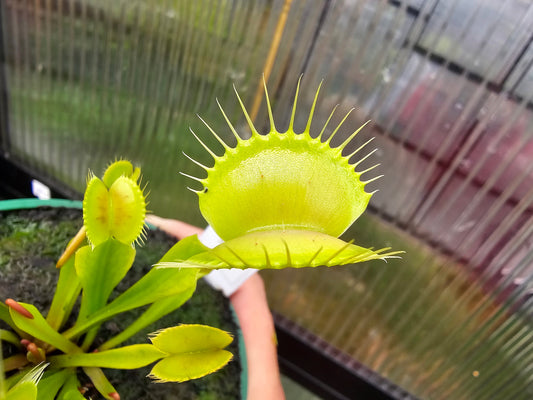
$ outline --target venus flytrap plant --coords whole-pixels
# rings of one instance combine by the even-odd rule
[[[151,343],[116,347],[146,326],[179,307],[193,294],[200,271],[196,269],[179,270],[175,269],[161,270],[153,269],[113,300],[109,301],[110,293],[126,275],[136,256],[135,244],[143,240],[146,209],[145,195],[140,187],[140,170],[127,161],[122,160],[111,164],[101,179],[90,173],[83,203],[84,226],[68,245],[58,264],[60,271],[55,293],[49,312],[45,318],[34,305],[8,299],[0,307],[0,318],[13,328],[13,332],[0,330],[0,339],[20,349],[20,353],[7,358],[2,364],[3,369],[10,374],[2,393],[7,393],[7,400],[17,400],[11,394],[35,389],[20,389],[30,384],[17,383],[32,366],[46,362],[49,366],[40,385],[36,400],[85,398],[80,392],[76,369],[81,368],[104,398],[117,400],[119,396],[101,368],[135,369],[154,363],[150,376],[157,382],[175,381],[179,382],[200,377],[219,369],[230,361],[232,354],[223,349],[233,340],[229,334],[218,329],[200,325],[183,325],[158,331],[150,337]],[[146,305],[150,306],[129,327],[97,348],[93,345],[102,323],[116,315]],[[178,258],[187,258],[205,249],[188,240],[182,240],[169,250],[160,262]],[[75,320],[67,329],[75,303],[81,297],[80,305]]]
[[[288,130],[282,133],[276,128],[266,87],[265,92],[271,132],[263,136],[257,132],[237,92],[237,96],[251,131],[250,139],[242,139],[219,105],[223,117],[236,139],[236,147],[231,147],[204,121],[208,129],[224,148],[224,155],[218,156],[191,131],[215,161],[211,168],[189,157],[207,176],[203,178],[185,175],[202,184],[201,190],[196,190],[202,215],[225,242],[212,249],[203,245],[196,236],[185,238],[172,247],[148,273],[110,302],[109,295],[128,273],[136,254],[135,244],[143,241],[146,200],[140,185],[141,170],[125,160],[116,161],[109,166],[101,179],[90,173],[83,203],[84,225],[67,246],[57,265],[60,271],[54,298],[46,318],[33,305],[9,299],[0,304],[0,317],[13,331],[0,331],[0,339],[19,349],[19,353],[5,359],[2,366],[11,375],[0,388],[1,400],[15,389],[18,381],[36,365],[50,364],[38,386],[37,400],[81,399],[77,371],[82,370],[106,399],[119,399],[118,395],[101,368],[132,369],[154,364],[149,376],[158,382],[179,382],[204,376],[226,365],[233,356],[225,349],[232,340],[229,334],[218,329],[200,325],[182,325],[161,330],[149,336],[151,343],[117,347],[140,330],[181,306],[194,292],[199,278],[213,269],[242,268],[272,269],[343,265],[377,259],[387,260],[401,253],[387,248],[376,250],[364,248],[338,238],[365,210],[372,194],[365,191],[366,185],[376,179],[362,180],[361,176],[375,167],[360,171],[354,169],[372,153],[354,162],[350,161],[368,142],[350,154],[342,155],[347,146],[363,127],[359,128],[340,145],[333,147],[332,142],[347,115],[327,138],[325,132],[333,111],[318,136],[313,137],[310,131],[319,91],[318,89],[303,133],[293,131],[299,88],[298,84]],[[149,306],[132,324],[96,348],[94,344],[102,323],[117,315],[144,306]],[[72,315],[76,302],[82,298],[76,315]]]
[[[364,126],[360,127],[339,146],[332,148],[331,143],[348,114],[327,139],[324,135],[333,111],[317,137],[311,137],[310,129],[320,87],[316,93],[306,127],[301,134],[293,131],[299,88],[298,84],[288,130],[282,133],[276,129],[266,85],[265,92],[271,131],[264,136],[258,133],[236,91],[237,97],[249,126],[251,135],[249,139],[242,139],[220,106],[221,112],[238,144],[232,148],[204,121],[207,128],[223,147],[225,152],[219,156],[192,133],[215,161],[211,168],[187,156],[208,175],[204,178],[183,174],[203,185],[201,190],[190,189],[198,194],[200,209],[205,219],[225,242],[212,249],[207,249],[189,258],[160,263],[159,268],[201,268],[205,269],[240,268],[273,269],[344,265],[376,259],[392,258],[403,252],[388,249],[371,250],[337,239],[365,210],[373,193],[366,193],[365,186],[379,177],[363,181],[360,177],[377,166],[358,172],[354,169],[373,152],[352,163],[351,158],[362,150],[369,141],[350,154],[343,156],[343,150]]]

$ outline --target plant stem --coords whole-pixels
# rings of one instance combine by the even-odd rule
[[[87,351],[93,342],[98,332],[100,326],[95,326],[88,331],[85,336],[81,348],[85,351]]]
[[[71,257],[60,270],[59,277],[50,309],[46,318],[46,320],[51,327],[56,330],[59,330],[70,314],[75,303],[81,291],[81,284],[75,270],[75,264],[74,266],[75,257]]]
[[[22,350],[22,346],[20,342],[21,338],[16,335],[12,332],[7,330],[1,329],[0,330],[0,341],[3,341],[8,342],[13,345]]]
[[[107,399],[117,398],[112,396],[112,394],[117,393],[116,390],[109,381],[103,372],[100,368],[92,367],[86,367],[82,369],[85,373],[91,380],[97,390]]]
[[[28,364],[28,360],[26,356],[23,354],[17,354],[3,360],[3,365],[4,371],[8,372],[17,369],[21,368],[27,364]]]
[[[78,367],[96,367],[122,369],[135,369],[143,367],[169,355],[150,344],[136,344],[106,351],[89,353],[63,354],[49,357],[48,360],[53,368]]]

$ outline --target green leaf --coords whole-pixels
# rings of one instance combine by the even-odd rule
[[[176,263],[160,263],[158,266],[207,268],[211,269],[232,268],[280,269],[290,267],[294,268],[343,265],[377,259],[384,259],[392,257],[404,252],[387,252],[388,248],[375,251],[351,244],[340,239],[322,233],[303,230],[285,230],[283,231],[267,231],[255,232],[227,241],[212,249]]]
[[[20,343],[20,337],[19,337],[12,332],[7,330],[1,329],[0,330],[0,341],[4,341],[8,342],[17,347],[20,349],[22,347]]]
[[[136,182],[128,177],[122,176],[115,180],[109,189],[109,197],[111,204],[111,213],[109,223],[109,228],[113,237],[125,243],[132,243],[137,240],[143,230],[146,213],[146,204],[144,194]]]
[[[7,394],[7,400],[35,400],[37,397],[37,385],[42,376],[44,369],[49,365],[46,363],[41,363],[35,367],[30,370],[20,381],[9,390]]]
[[[13,321],[10,314],[9,309],[9,307],[5,304],[1,302],[0,303],[0,320],[4,321],[7,324],[16,331],[19,336],[24,337],[24,336],[23,332],[19,329]]]
[[[196,352],[210,351],[224,348],[231,343],[233,339],[230,334],[220,329],[203,325],[191,324],[189,325],[182,325],[170,328],[164,329],[156,333],[150,338],[153,345],[162,351],[170,354]]]
[[[180,307],[186,301],[191,297],[195,290],[196,286],[196,279],[189,288],[171,297],[160,299],[155,302],[135,321],[124,330],[98,348],[101,350],[110,349],[121,343],[145,327]],[[160,261],[161,262],[185,259],[209,249],[198,240],[197,235],[194,235],[183,239],[174,245],[163,257]]]
[[[107,168],[104,174],[102,179],[104,184],[109,188],[118,178],[122,176],[131,177],[133,174],[133,166],[130,161],[124,160],[119,160],[110,164]]]
[[[249,126],[250,136],[242,140],[222,110],[225,119],[237,140],[236,146],[229,146],[206,124],[208,128],[226,150],[220,157],[201,142],[215,160],[212,167],[204,167],[207,177],[203,179],[191,177],[203,184],[205,190],[198,190],[200,212],[221,238],[226,241],[254,231],[265,230],[300,229],[325,233],[336,237],[343,233],[365,210],[372,194],[365,192],[365,185],[373,180],[361,181],[362,172],[355,171],[355,167],[369,156],[354,163],[349,162],[364,145],[351,153],[343,155],[343,151],[352,141],[362,127],[356,130],[336,147],[331,147],[333,137],[337,143],[337,132],[348,117],[349,112],[327,138],[323,137],[326,125],[318,136],[311,136],[310,130],[319,90],[317,90],[305,130],[301,133],[294,132],[294,122],[299,89],[298,83],[288,129],[284,132],[278,131],[275,125],[266,86],[264,91],[270,123],[270,132],[264,136],[258,133],[241,99],[237,97]]]
[[[6,387],[7,387],[4,376],[5,370],[4,372],[4,368],[3,355],[1,350],[0,352],[0,400],[5,400],[6,394]],[[1,348],[1,344],[0,342],[0,346]]]
[[[201,377],[220,369],[231,360],[232,354],[222,349],[233,341],[231,334],[216,328],[200,325],[182,325],[158,331],[151,339],[153,345],[162,351],[171,354],[155,365],[150,374],[151,377],[161,382],[173,381],[180,382]]]
[[[46,318],[47,321],[52,328],[58,331],[68,318],[77,299],[81,290],[81,285],[75,269],[75,257],[70,257],[60,269],[59,276],[51,306]]]
[[[76,337],[91,327],[120,313],[152,303],[158,300],[170,297],[187,290],[196,283],[198,269],[161,269],[153,268],[131,287],[110,303],[96,312],[88,318],[62,334],[67,338],[71,338]]]
[[[3,303],[0,302],[0,319],[2,320],[10,325],[12,325],[13,324],[9,313],[9,307]]]
[[[103,372],[100,368],[92,367],[86,367],[82,369],[85,373],[91,380],[95,387],[105,399],[114,399],[110,396],[112,393],[116,393],[116,390],[109,381]]]
[[[7,394],[6,400],[33,400],[37,399],[37,386],[33,383],[28,381],[26,382],[22,382],[18,384],[10,390]]]
[[[118,334],[106,342],[97,349],[101,350],[106,350],[115,347],[137,333],[142,329],[182,306],[194,294],[196,287],[196,281],[195,284],[188,289],[173,296],[155,301],[152,305],[131,324]]]
[[[15,311],[11,308],[9,309],[11,317],[16,326],[20,329],[34,337],[66,353],[74,353],[82,350],[73,343],[64,337],[51,327],[37,309],[37,308],[30,304],[24,303],[18,303],[23,307],[31,314],[33,318],[28,318]]]
[[[77,367],[93,367],[123,369],[134,369],[143,367],[167,355],[165,352],[150,344],[138,344],[120,348],[91,353],[65,354],[48,357],[52,367],[56,368]]]
[[[72,371],[65,369],[59,370],[45,373],[43,377],[40,381],[38,385],[38,391],[37,400],[54,400],[57,394],[65,382],[69,375],[73,373]]]
[[[88,181],[83,202],[83,216],[87,237],[92,244],[96,245],[108,239],[112,235],[109,228],[110,208],[110,204],[108,188],[98,177],[94,176]]]
[[[109,188],[99,179],[93,176],[89,181],[85,192],[83,204],[83,216],[88,238],[93,245],[97,245],[112,237],[122,242],[129,244],[137,240],[143,231],[146,208],[146,204],[144,195],[138,184],[133,180],[125,176],[117,177]]]
[[[114,288],[124,277],[132,265],[135,257],[135,250],[129,245],[120,242],[114,239],[109,239],[93,248],[90,246],[81,247],[76,253],[75,260],[75,269],[83,288],[82,301],[79,318],[84,318],[105,305],[109,296]]]
[[[27,365],[25,366],[20,368],[19,370],[7,377],[4,376],[4,386],[6,390],[8,390],[13,387],[19,382],[20,382],[24,375],[30,371],[32,369]],[[25,355],[19,354],[22,356],[25,358]],[[7,371],[6,367],[3,371]],[[8,358],[12,358],[14,356],[12,356]],[[5,359],[4,362],[6,361]]]
[[[72,372],[67,378],[56,400],[85,400],[85,397],[79,392],[78,388],[80,385],[78,380],[73,370]]]
[[[192,379],[196,379],[214,372],[225,366],[232,358],[232,354],[225,350],[214,350],[199,353],[179,354],[170,356],[158,362],[152,369],[149,376],[159,382],[183,382]]]
[[[78,321],[83,321],[88,316],[101,308],[106,304],[110,294],[116,285],[121,281],[132,266],[135,256],[135,249],[130,245],[122,243],[113,239],[109,239],[104,242],[94,247],[86,246],[78,250],[76,254],[75,261],[76,270],[81,282],[83,289],[81,305],[78,317]],[[89,348],[96,336],[98,327],[94,327],[90,332],[88,332],[81,347],[85,350]]]
[[[195,255],[209,250],[209,248],[202,244],[198,239],[197,235],[192,235],[183,239],[178,242],[170,249],[167,252],[159,261],[159,263],[168,262],[187,259]]]
[[[10,371],[19,370],[28,364],[28,359],[25,353],[17,353],[4,359],[2,363],[2,369],[5,371]],[[18,373],[15,374],[6,379],[7,387],[11,387],[15,383],[17,382],[20,377]]]
[[[114,313],[121,312],[140,307],[144,305],[152,303],[158,300],[172,296],[187,290],[196,283],[197,270],[194,269],[190,271],[184,270],[178,270],[178,273],[161,273],[165,270],[155,269],[151,269],[148,273],[131,287],[118,297],[109,305],[107,310]]]

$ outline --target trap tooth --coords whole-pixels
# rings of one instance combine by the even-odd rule
[[[211,133],[224,148],[226,152],[229,148],[229,147],[226,143],[211,127],[203,118],[198,115],[197,114],[198,117],[202,122],[208,129]]]
[[[353,108],[351,109],[350,109],[341,121],[337,126],[329,137],[326,142],[329,146],[333,138],[349,116],[354,110],[354,108]]]
[[[342,152],[344,149],[355,137],[370,121],[367,121],[362,125],[347,138],[346,139],[346,140],[337,147],[339,153],[343,153]],[[353,109],[349,111],[352,112],[350,111],[355,110]]]
[[[217,104],[226,122],[237,141],[237,143],[241,142],[243,140],[242,139],[239,135],[227,116],[224,111],[217,98],[216,100]]]

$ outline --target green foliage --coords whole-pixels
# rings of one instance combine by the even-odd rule
[[[153,346],[166,353],[166,357],[155,365],[149,375],[161,382],[176,381],[180,382],[204,376],[221,368],[231,360],[232,354],[223,349],[232,342],[232,338],[228,333],[215,328],[201,325],[183,325],[163,330],[154,335],[151,339]]]
[[[161,262],[159,266],[204,268],[209,269],[240,268],[277,269],[290,267],[295,268],[323,266],[333,266],[393,257],[399,252],[387,252],[387,248],[374,251],[342,241],[342,240],[319,232],[299,230],[272,231],[254,232],[245,235],[225,242],[218,246],[181,261],[169,262]]]
[[[64,369],[51,373],[45,372],[40,382],[39,381],[37,400],[54,400],[57,394],[62,387],[65,383],[68,378],[73,374],[73,371],[68,369]]]
[[[0,400],[37,400],[37,385],[42,376],[44,370],[48,364],[40,364],[25,374],[19,382],[18,382],[6,392],[3,386],[3,374],[0,376],[0,380],[2,383],[0,386]]]
[[[122,176],[130,178],[134,181],[138,180],[140,176],[140,168],[134,168],[130,162],[126,160],[119,160],[109,165],[104,174],[102,178],[103,183],[109,188],[117,180]]]
[[[72,354],[66,354],[55,356],[51,356],[49,359],[53,366],[58,368],[75,367],[95,367],[124,369],[136,369],[152,363],[157,360],[165,356],[165,353],[159,350],[152,345],[148,344],[138,344],[100,352]]]
[[[81,290],[81,283],[75,268],[75,257],[70,257],[61,268],[59,278],[57,284],[54,298],[46,319],[50,326],[56,330],[60,329],[66,321],[69,316]]]
[[[133,263],[135,255],[135,250],[130,246],[113,239],[109,239],[93,248],[89,246],[82,247],[78,250],[75,257],[75,268],[83,289],[83,294],[80,312],[78,318],[84,318],[101,308],[107,303],[107,300],[113,289],[124,277]]]
[[[11,376],[6,382],[1,372],[2,398],[7,400],[26,399],[67,399],[84,398],[78,389],[80,385],[75,368],[81,368],[105,399],[115,399],[115,392],[101,368],[129,369],[143,367],[163,358],[175,359],[177,355],[162,351],[152,344],[140,344],[114,348],[120,343],[154,321],[173,311],[193,295],[199,275],[199,269],[152,269],[110,302],[109,297],[112,291],[124,278],[132,266],[136,253],[133,243],[139,242],[143,235],[146,206],[145,196],[139,185],[140,170],[127,161],[121,160],[110,165],[101,179],[93,176],[89,179],[83,205],[84,225],[68,245],[58,264],[61,269],[49,313],[45,318],[35,306],[10,299],[0,306],[0,318],[13,328],[13,332],[1,331],[0,339],[21,348],[21,353],[8,358],[1,364]],[[102,323],[113,316],[145,305],[149,308],[123,332],[110,340],[97,352],[93,352],[95,339]],[[190,256],[207,249],[195,238],[181,241],[161,259]],[[202,354],[210,368],[202,370],[197,368],[190,378],[203,376],[225,365],[231,356],[222,362],[216,344],[210,347],[213,351]],[[51,364],[38,392],[36,383],[38,379],[29,380],[22,377],[28,366],[45,361]],[[183,367],[182,372],[173,378],[167,373],[158,377],[157,370],[151,374],[155,379],[169,381],[184,381],[187,369]],[[81,294],[81,301],[75,322],[64,329],[69,319]],[[84,244],[86,236],[90,245]],[[58,355],[49,354],[60,351]]]
[[[30,382],[24,382],[16,385],[8,392],[6,396],[6,400],[31,400],[37,398],[37,384]]]
[[[84,396],[80,392],[78,388],[79,387],[77,379],[75,375],[71,372],[67,377],[64,383],[61,387],[57,399],[60,400],[85,400]],[[104,397],[109,398],[108,395]]]
[[[100,346],[99,349],[103,350],[111,348],[121,343],[133,335],[140,330],[180,307],[191,297],[197,286],[192,284],[184,290],[155,301],[150,306],[144,313],[125,329],[120,333]],[[168,260],[185,259],[208,249],[198,240],[197,236],[191,236],[181,240],[172,247],[159,262],[164,262]],[[179,274],[182,276],[185,272]]]
[[[233,356],[223,349],[232,342],[232,337],[227,333],[218,329],[201,325],[182,325],[162,330],[151,337],[152,344],[140,344],[91,353],[73,353],[53,356],[48,359],[55,368],[82,367],[96,367],[122,369],[136,369],[160,360],[152,370],[150,376],[159,381],[169,381],[180,382],[204,376],[217,370],[227,364]]]
[[[30,304],[20,303],[20,305],[32,316],[29,318],[11,307],[10,310],[11,318],[18,328],[32,337],[58,349],[66,353],[75,353],[80,351],[79,347],[67,339],[49,325],[36,307]]]

